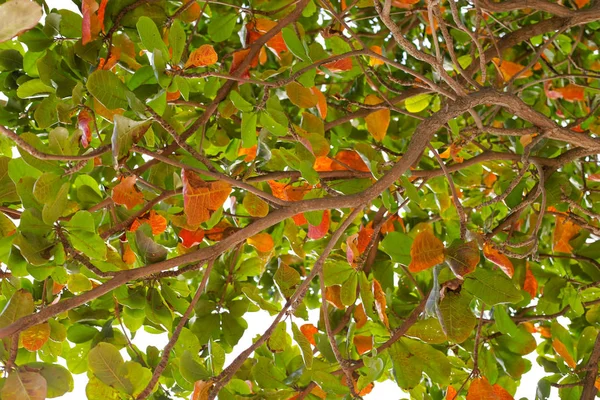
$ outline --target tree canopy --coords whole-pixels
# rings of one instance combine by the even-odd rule
[[[87,374],[87,399],[330,399],[363,397],[382,381],[393,380],[414,399],[512,399],[519,385],[537,386],[536,397],[544,400],[557,391],[561,399],[595,398],[600,356],[600,95],[600,0],[250,0],[242,2],[207,0],[74,0],[81,13],[51,8],[42,0],[0,0],[0,278],[1,400],[57,398],[74,389],[72,374]],[[225,362],[259,309],[271,315],[270,327],[229,363]],[[166,348],[138,346],[136,332],[169,335]],[[545,375],[539,382],[522,382],[534,352]]]

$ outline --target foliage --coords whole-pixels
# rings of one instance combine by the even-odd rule
[[[600,1],[579,0],[440,0],[283,0],[234,2],[190,0],[76,0],[80,13],[49,8],[43,0],[7,0],[0,6],[0,260],[5,265],[0,286],[0,359],[4,366],[0,395],[3,400],[57,398],[73,389],[72,374],[87,374],[88,399],[313,399],[353,398],[366,395],[382,381],[393,380],[414,399],[511,399],[531,365],[533,351],[546,376],[537,383],[537,398],[546,399],[554,389],[562,399],[594,398],[600,355],[600,167],[599,81]],[[259,309],[273,317],[270,327],[247,348],[227,360]],[[135,334],[141,330],[170,337],[166,348],[138,347]]]

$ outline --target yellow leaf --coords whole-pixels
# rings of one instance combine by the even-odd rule
[[[425,229],[416,236],[412,244],[410,252],[411,256],[411,262],[408,269],[412,272],[419,272],[432,267],[443,262],[444,260],[444,244],[436,237],[435,237],[431,229]]]
[[[377,141],[381,141],[385,138],[390,121],[390,109],[384,108],[373,112],[366,116],[365,119],[367,125],[367,129],[371,134]],[[370,94],[366,96],[364,103],[367,105],[376,105],[382,103],[382,100],[374,95]]]
[[[194,67],[203,67],[213,65],[218,61],[218,56],[214,49],[212,45],[205,44],[194,50],[190,55],[188,59],[185,64],[185,68]]]
[[[295,105],[299,107],[306,108],[310,108],[316,106],[318,103],[318,97],[309,89],[296,82],[291,82],[290,84],[286,85],[285,89],[289,99]]]

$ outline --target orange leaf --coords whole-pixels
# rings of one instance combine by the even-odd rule
[[[249,162],[253,161],[256,157],[257,151],[257,145],[255,145],[249,148],[240,147],[237,155],[240,156],[244,155],[245,157],[243,161],[245,162]]]
[[[295,105],[302,108],[310,108],[316,106],[318,102],[318,99],[311,89],[306,88],[302,85],[296,82],[292,82],[285,86],[286,95],[287,94],[290,101]]]
[[[113,68],[119,60],[118,55],[113,51],[108,60],[103,59],[105,58],[100,58],[100,60],[98,64],[98,69],[107,70],[109,70]]]
[[[355,335],[353,339],[353,342],[357,349],[358,354],[361,355],[370,351],[373,347],[373,340],[372,336],[356,335]]]
[[[507,391],[501,386],[499,384],[495,384],[492,386],[493,390],[493,391],[496,396],[497,400],[514,400],[514,397]]]
[[[578,8],[580,9],[587,5],[588,4],[590,0],[575,0],[575,2]]]
[[[556,352],[558,354],[562,357],[566,364],[571,368],[575,368],[577,364],[570,353],[566,347],[558,338],[554,338],[552,344],[553,348]]]
[[[493,388],[486,377],[481,376],[481,377],[476,378],[472,381],[467,393],[466,400],[498,400]]]
[[[505,255],[501,253],[491,245],[489,243],[485,243],[483,249],[484,256],[490,261],[500,267],[500,269],[510,277],[512,278],[514,271],[514,267],[512,263],[509,258]]]
[[[556,218],[555,227],[553,235],[553,252],[571,253],[573,249],[569,242],[578,234],[581,228],[580,227],[564,217],[557,214]]]
[[[83,132],[80,140],[83,147],[86,148],[88,147],[92,139],[92,132],[91,128],[92,118],[90,114],[87,110],[82,110],[78,116],[78,128]]]
[[[359,231],[358,235],[357,250],[358,250],[360,254],[364,253],[368,246],[372,238],[374,231],[370,225],[372,225],[371,223],[365,227],[362,227]]]
[[[30,351],[35,351],[40,350],[50,337],[50,326],[47,322],[41,324],[32,326],[25,330],[21,333],[21,337],[24,348]]]
[[[105,15],[105,11],[108,1],[109,0],[101,0],[99,8],[97,12],[98,20],[102,32],[105,32],[104,19]]]
[[[348,170],[348,169],[361,172],[370,172],[369,167],[365,163],[357,152],[349,150],[341,150],[335,155],[335,159],[339,162],[332,162],[332,170],[336,171],[341,170]]]
[[[94,14],[98,9],[98,5],[96,1],[92,0],[82,0],[82,44],[85,45],[91,41],[95,38],[93,25],[97,25],[97,18]],[[95,32],[97,36],[98,32]]]
[[[431,229],[425,229],[416,236],[412,244],[410,252],[411,256],[411,262],[408,269],[412,272],[419,272],[444,262],[444,244],[436,237],[435,237]]]
[[[523,290],[527,291],[531,296],[531,298],[533,298],[537,295],[538,284],[537,280],[531,271],[529,267],[529,265],[527,265],[525,280],[523,286]]]
[[[389,323],[388,318],[386,312],[386,297],[379,282],[374,278],[372,285],[372,291],[374,296],[375,306],[377,312],[380,319],[385,326],[389,329]]]
[[[325,96],[324,95],[318,88],[314,87],[313,87],[309,90],[311,90],[313,94],[317,97],[318,101],[316,106],[318,111],[321,118],[321,119],[325,120],[327,116],[328,108]]]
[[[205,236],[208,240],[215,241],[219,241],[228,236],[235,230],[227,220],[223,220],[216,225],[216,226],[209,230],[205,231]]]
[[[200,381],[195,382],[191,400],[208,400],[209,394],[213,386],[213,381]]]
[[[316,240],[324,237],[328,233],[330,225],[330,210],[324,210],[321,222],[318,226],[314,226],[309,224],[308,231],[308,235],[307,233],[308,238]]]
[[[155,210],[151,210],[147,219],[147,221],[151,227],[153,235],[157,235],[162,233],[166,230],[167,226],[167,222],[166,218],[159,214]]]
[[[104,118],[112,123],[115,115],[121,115],[124,113],[124,109],[116,109],[110,110],[108,109],[101,103],[95,98],[94,99],[94,110],[96,114]]]
[[[247,239],[247,243],[252,246],[256,248],[259,252],[263,253],[267,253],[271,251],[274,247],[274,242],[271,236],[267,233],[261,232]]]
[[[182,93],[178,90],[174,91],[176,92],[168,92],[167,90],[166,96],[166,100],[169,101],[174,101],[180,98],[181,94]]]
[[[194,226],[206,221],[210,218],[210,211],[218,210],[228,198],[231,191],[231,186],[227,183],[222,181],[204,182],[198,175],[191,171],[183,169],[182,172],[184,207],[184,211],[186,215],[188,224]]]
[[[367,129],[376,140],[379,141],[383,140],[385,138],[390,121],[390,110],[386,108],[380,109],[369,114],[365,118]],[[376,105],[381,103],[384,101],[374,95],[370,94],[366,96],[364,103],[367,105]]]
[[[237,51],[233,53],[232,58],[232,63],[229,72],[231,74],[235,72],[240,66],[244,61],[248,55],[251,49],[243,49]],[[255,57],[250,64],[239,77],[245,78],[249,78],[250,76],[248,71],[250,67],[256,67],[258,64],[258,57]]]
[[[185,64],[184,68],[195,67],[203,67],[213,65],[218,61],[218,56],[214,49],[212,45],[204,44],[192,52],[189,57]]]
[[[322,65],[333,73],[346,71],[351,70],[353,65],[352,63],[352,59],[348,57],[328,63]]]
[[[346,239],[346,255],[348,263],[354,266],[354,262],[357,257],[358,257],[359,253],[356,243],[359,234],[355,234],[350,236]]]
[[[374,66],[383,65],[384,63],[385,62],[379,59],[380,58],[370,57],[369,64],[370,66]],[[370,50],[379,55],[382,55],[382,50],[380,46],[372,46],[371,45]]]
[[[505,60],[501,60],[498,58],[492,58],[492,61],[498,70],[502,75],[505,82],[507,82],[511,80],[513,76],[514,76],[525,68],[523,65],[509,61]],[[522,72],[517,79],[526,78],[532,76],[533,72],[530,70]]]
[[[293,186],[289,184],[282,183],[270,180],[268,183],[274,196],[282,200],[289,201],[299,201],[303,199],[304,195],[313,188],[307,183],[303,183],[298,186]]]
[[[303,213],[299,214],[297,214],[292,217],[296,225],[301,226],[307,224],[308,221],[306,219]]]
[[[570,102],[580,101],[584,101],[584,87],[574,84],[570,84],[566,86],[561,88],[555,88],[554,91],[560,93],[563,99]]]
[[[597,174],[591,174],[587,176],[587,179],[594,182],[600,182],[600,173],[595,173]]]
[[[392,5],[395,7],[406,9],[410,9],[412,5],[416,4],[421,0],[392,0]]]
[[[333,286],[327,287],[326,290],[325,296],[326,300],[337,308],[340,309],[345,309],[345,307],[342,302],[341,299],[341,286],[339,285],[335,285]]]
[[[363,304],[361,302],[354,310],[354,317],[356,324],[356,328],[359,329],[363,327],[367,322],[367,317],[364,308]]]
[[[313,346],[316,346],[316,342],[314,336],[318,332],[318,328],[316,327],[312,324],[305,324],[301,326],[300,325],[300,330],[302,333]]]
[[[135,188],[136,176],[133,175],[128,177],[121,179],[120,183],[116,185],[113,189],[112,196],[113,201],[117,204],[124,205],[127,209],[131,209],[136,206],[144,203],[144,197],[142,193]]]
[[[545,326],[540,326],[538,329],[539,332],[541,337],[547,338],[552,338],[551,329]]]
[[[390,218],[383,224],[381,228],[381,232],[382,234],[386,234],[392,232],[396,231],[395,230],[394,222],[397,220],[402,228],[403,232],[405,232],[405,227],[402,218],[397,215],[395,215]]]
[[[123,254],[122,258],[125,263],[129,265],[130,265],[134,264],[136,260],[136,256],[135,254],[128,243],[124,243],[123,248]]]
[[[357,393],[361,396],[365,396],[370,393],[373,389],[374,387],[374,383],[372,382],[369,384]],[[357,390],[356,385],[355,383],[355,391]]]
[[[493,184],[497,181],[497,177],[494,173],[490,172],[486,174],[483,180],[483,181],[487,188],[492,188]]]
[[[52,294],[55,295],[59,294],[63,289],[66,285],[60,284],[54,281],[53,280]]]
[[[180,14],[180,18],[185,22],[190,23],[195,21],[200,17],[201,9],[200,5],[196,2],[193,2],[187,9]]]
[[[325,172],[332,171],[332,165],[333,161],[330,157],[326,156],[318,156],[315,160],[313,167],[317,172]]]
[[[191,231],[186,229],[180,229],[179,236],[182,240],[182,244],[184,247],[189,248],[201,243],[204,238],[205,234],[204,230],[200,229],[195,231]]]
[[[445,400],[454,400],[457,396],[458,393],[457,392],[455,388],[451,386],[448,386],[445,398]]]

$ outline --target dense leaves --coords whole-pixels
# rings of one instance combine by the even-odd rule
[[[370,395],[384,398],[447,399],[595,398],[600,354],[600,166],[599,74],[600,4],[591,1],[405,0],[379,1],[254,0],[243,2],[81,0],[78,13],[31,0],[11,0],[0,3],[0,332],[1,396],[2,400],[58,398],[73,390],[75,374],[84,384],[87,399],[336,399]],[[392,394],[381,382],[392,380],[400,389]],[[144,344],[142,331],[156,339]]]

